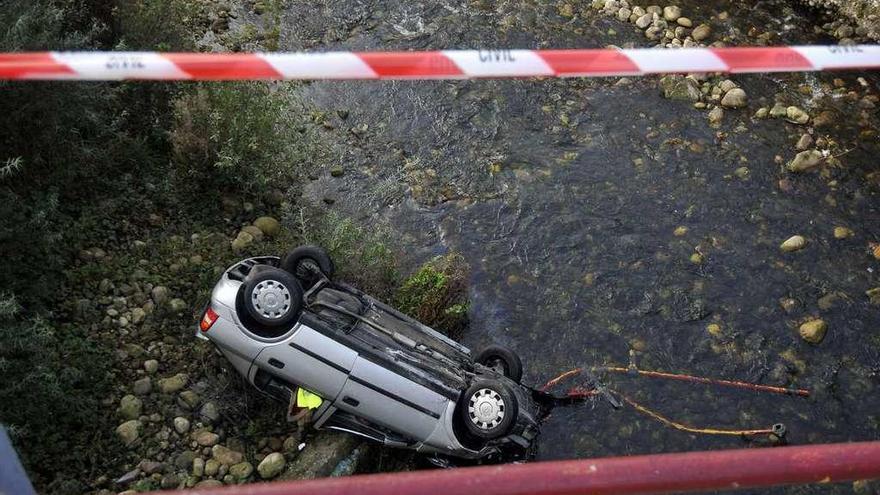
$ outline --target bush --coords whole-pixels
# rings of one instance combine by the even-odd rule
[[[461,254],[454,253],[438,257],[425,264],[403,282],[395,294],[394,301],[399,310],[453,338],[458,338],[467,323],[467,288],[468,266]]]
[[[0,294],[0,402],[0,421],[8,426],[14,443],[21,447],[19,452],[36,486],[47,486],[60,470],[85,473],[92,469],[95,456],[110,455],[105,437],[96,426],[104,422],[100,414],[100,399],[108,394],[107,364],[111,356],[92,345],[81,330],[68,326],[54,329],[42,318],[25,318],[20,315],[20,308],[14,297],[8,294]],[[61,487],[49,485],[49,491],[57,493]],[[85,486],[79,486],[77,491],[85,491]]]
[[[309,151],[303,144],[307,141],[296,131],[299,112],[291,108],[289,97],[264,83],[203,84],[174,102],[175,124],[170,136],[179,180],[205,188],[206,184],[223,190],[253,192],[266,188],[287,184],[306,163]]]
[[[395,254],[387,244],[389,237],[387,230],[379,227],[367,229],[358,225],[352,220],[334,212],[322,213],[307,217],[305,212],[299,211],[299,220],[302,237],[306,243],[319,245],[328,251],[335,263],[338,277],[355,285],[379,299],[389,299],[398,280]]]

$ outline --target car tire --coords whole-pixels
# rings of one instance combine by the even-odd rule
[[[242,289],[243,303],[248,314],[255,322],[262,326],[274,328],[288,326],[298,318],[303,305],[303,290],[297,279],[288,272],[272,267],[268,267],[254,272],[247,277]]]
[[[475,358],[475,362],[496,370],[500,372],[505,376],[518,384],[521,380],[523,372],[523,366],[521,360],[517,354],[509,348],[498,345],[490,345],[481,351]]]
[[[483,440],[492,440],[503,436],[508,433],[514,423],[518,413],[518,406],[515,395],[502,382],[495,380],[479,380],[470,386],[465,392],[459,411],[467,431],[474,436]]]
[[[292,250],[285,255],[281,261],[280,268],[291,274],[301,281],[304,287],[311,287],[320,279],[320,275],[314,272],[315,267],[327,278],[331,280],[335,272],[335,267],[329,255],[324,249],[317,246],[301,246]]]

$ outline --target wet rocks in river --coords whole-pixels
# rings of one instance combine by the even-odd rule
[[[702,95],[699,87],[696,81],[691,78],[678,75],[669,75],[661,78],[660,83],[664,98],[673,100],[688,101],[694,102],[699,101]]]
[[[810,148],[814,142],[813,137],[809,134],[803,134],[799,139],[795,146],[796,150],[800,151],[804,151]]]
[[[786,119],[790,122],[802,125],[808,123],[810,119],[809,114],[805,111],[795,106],[790,106],[786,108]]]
[[[787,111],[788,107],[785,105],[780,103],[776,103],[769,111],[770,117],[775,118],[785,118],[787,115]]]
[[[802,236],[798,235],[794,235],[786,240],[780,245],[780,249],[784,252],[792,252],[797,251],[803,249],[806,245],[806,239]]]
[[[741,108],[747,106],[747,96],[744,90],[740,88],[734,88],[727,91],[721,101],[721,105],[727,108]]]
[[[853,236],[854,232],[850,229],[846,227],[842,226],[836,226],[833,233],[835,238],[839,240],[848,238]]]
[[[710,126],[715,127],[719,127],[723,119],[724,115],[723,109],[719,106],[715,106],[708,114],[708,119]]]
[[[280,453],[274,452],[265,457],[258,465],[257,470],[260,476],[264,479],[269,479],[273,478],[282,472],[286,463],[284,456]]]
[[[815,149],[808,150],[798,153],[792,161],[788,163],[786,167],[789,171],[797,173],[809,171],[821,165],[824,159],[824,155],[819,151]]]
[[[813,344],[819,344],[824,338],[827,332],[827,325],[823,319],[814,319],[801,324],[799,328],[799,333],[802,339],[807,342]]]

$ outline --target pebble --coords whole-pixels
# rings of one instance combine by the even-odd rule
[[[219,409],[215,403],[210,401],[205,403],[202,407],[200,411],[200,415],[202,419],[208,422],[213,422],[217,421],[220,417]]]
[[[190,422],[187,418],[180,416],[174,418],[173,423],[175,430],[180,434],[184,434],[189,430],[190,426]]]
[[[157,286],[152,289],[151,294],[152,299],[157,306],[161,306],[164,302],[168,300],[170,293],[169,289],[164,286]]]
[[[219,441],[219,435],[210,431],[206,430],[199,430],[193,433],[193,440],[195,440],[197,444],[203,447],[212,447],[216,445]]]
[[[139,395],[146,395],[150,393],[152,389],[152,383],[150,377],[145,377],[135,381],[132,389],[134,394]]]
[[[784,252],[793,252],[802,249],[806,246],[806,239],[802,236],[798,235],[794,235],[786,240],[780,245],[780,249]]]
[[[231,466],[242,462],[244,458],[243,454],[230,449],[222,445],[214,445],[212,449],[212,456],[221,464]]]
[[[253,223],[253,225],[260,229],[265,235],[269,237],[273,237],[279,233],[281,228],[279,221],[272,217],[265,216],[256,219]]]
[[[824,338],[827,332],[827,324],[821,319],[816,319],[803,323],[799,328],[799,333],[802,339],[811,344],[819,344]]]
[[[220,462],[215,459],[209,459],[205,462],[204,471],[204,476],[215,476],[218,472],[221,465]]]
[[[251,245],[255,241],[254,237],[250,234],[244,231],[240,231],[234,240],[229,243],[234,253],[239,253]]]
[[[719,126],[723,119],[724,113],[722,107],[717,106],[711,110],[708,114],[708,119],[711,126],[715,127]]]
[[[798,107],[794,106],[790,106],[786,108],[786,119],[791,122],[802,125],[808,123],[810,119],[809,114],[803,110]]]
[[[755,118],[760,119],[764,119],[768,117],[769,113],[769,109],[765,107],[761,107],[763,108],[758,109],[755,114]]]
[[[205,461],[202,457],[198,457],[193,460],[192,469],[192,475],[200,479],[205,473]]]
[[[159,364],[157,360],[152,359],[144,362],[143,366],[145,371],[149,374],[152,374],[158,371]]]
[[[722,328],[719,324],[715,323],[711,323],[707,325],[706,329],[708,333],[714,337],[720,337],[722,334]]]
[[[248,462],[244,461],[231,466],[229,472],[233,477],[240,481],[245,480],[250,477],[254,469],[252,465]]]
[[[175,458],[174,463],[177,468],[183,470],[190,470],[193,462],[197,455],[195,452],[187,450],[182,452]]]
[[[823,162],[824,158],[823,154],[819,151],[815,149],[799,152],[792,161],[788,163],[786,167],[789,171],[797,173],[811,170],[819,166]]]
[[[677,237],[680,237],[686,235],[689,229],[685,226],[679,226],[674,230],[673,235]]]
[[[637,19],[635,23],[636,26],[641,29],[645,29],[650,26],[653,21],[653,17],[651,13],[646,13]]]
[[[131,323],[137,325],[143,322],[146,316],[146,312],[140,307],[134,307],[131,312]]]
[[[721,105],[727,108],[741,108],[746,106],[747,102],[747,96],[745,91],[740,88],[733,88],[728,91],[721,100]]]
[[[706,39],[710,36],[711,32],[711,27],[706,24],[701,24],[695,28],[691,34],[692,38],[696,41],[702,41]]]
[[[620,21],[628,21],[629,17],[632,15],[632,11],[628,8],[623,7],[625,8],[622,8],[618,11],[617,16]]]
[[[242,227],[241,231],[245,232],[251,235],[255,242],[261,242],[264,237],[264,233],[257,227],[253,225],[248,225],[243,227]]]
[[[679,17],[676,21],[678,25],[687,28],[693,27],[693,23],[689,18],[685,17]]]
[[[663,8],[663,17],[667,22],[673,22],[677,20],[682,14],[680,7],[674,5],[668,6]]]
[[[126,395],[121,400],[117,412],[122,419],[130,420],[137,419],[142,413],[143,404],[140,399],[133,395]]]
[[[770,117],[775,118],[782,118],[786,117],[788,108],[785,104],[777,103],[770,109],[769,113]]]
[[[183,373],[179,373],[169,378],[165,378],[158,380],[159,389],[164,393],[174,393],[179,391],[185,387],[188,381],[188,376]]]
[[[265,457],[258,465],[257,470],[260,476],[264,479],[269,479],[273,478],[282,472],[286,464],[284,456],[278,452],[273,452]]]
[[[744,180],[748,178],[750,174],[750,169],[747,167],[743,166],[738,168],[734,171],[734,175],[738,178]]]
[[[814,142],[813,137],[809,134],[803,134],[799,139],[795,146],[796,150],[800,151],[804,151],[811,147]]]
[[[132,444],[139,438],[142,427],[142,423],[135,419],[134,420],[130,420],[123,423],[118,426],[115,431],[120,440],[127,446]]]
[[[183,300],[179,298],[175,298],[170,301],[169,305],[170,309],[173,313],[181,313],[185,311],[188,307],[187,303]]]
[[[836,226],[833,232],[835,239],[845,239],[850,237],[854,235],[854,232],[850,229],[846,227],[842,226]]]

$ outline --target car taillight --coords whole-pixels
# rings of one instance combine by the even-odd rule
[[[216,321],[218,318],[218,314],[209,306],[206,310],[200,322],[200,328],[202,332],[207,332]]]

